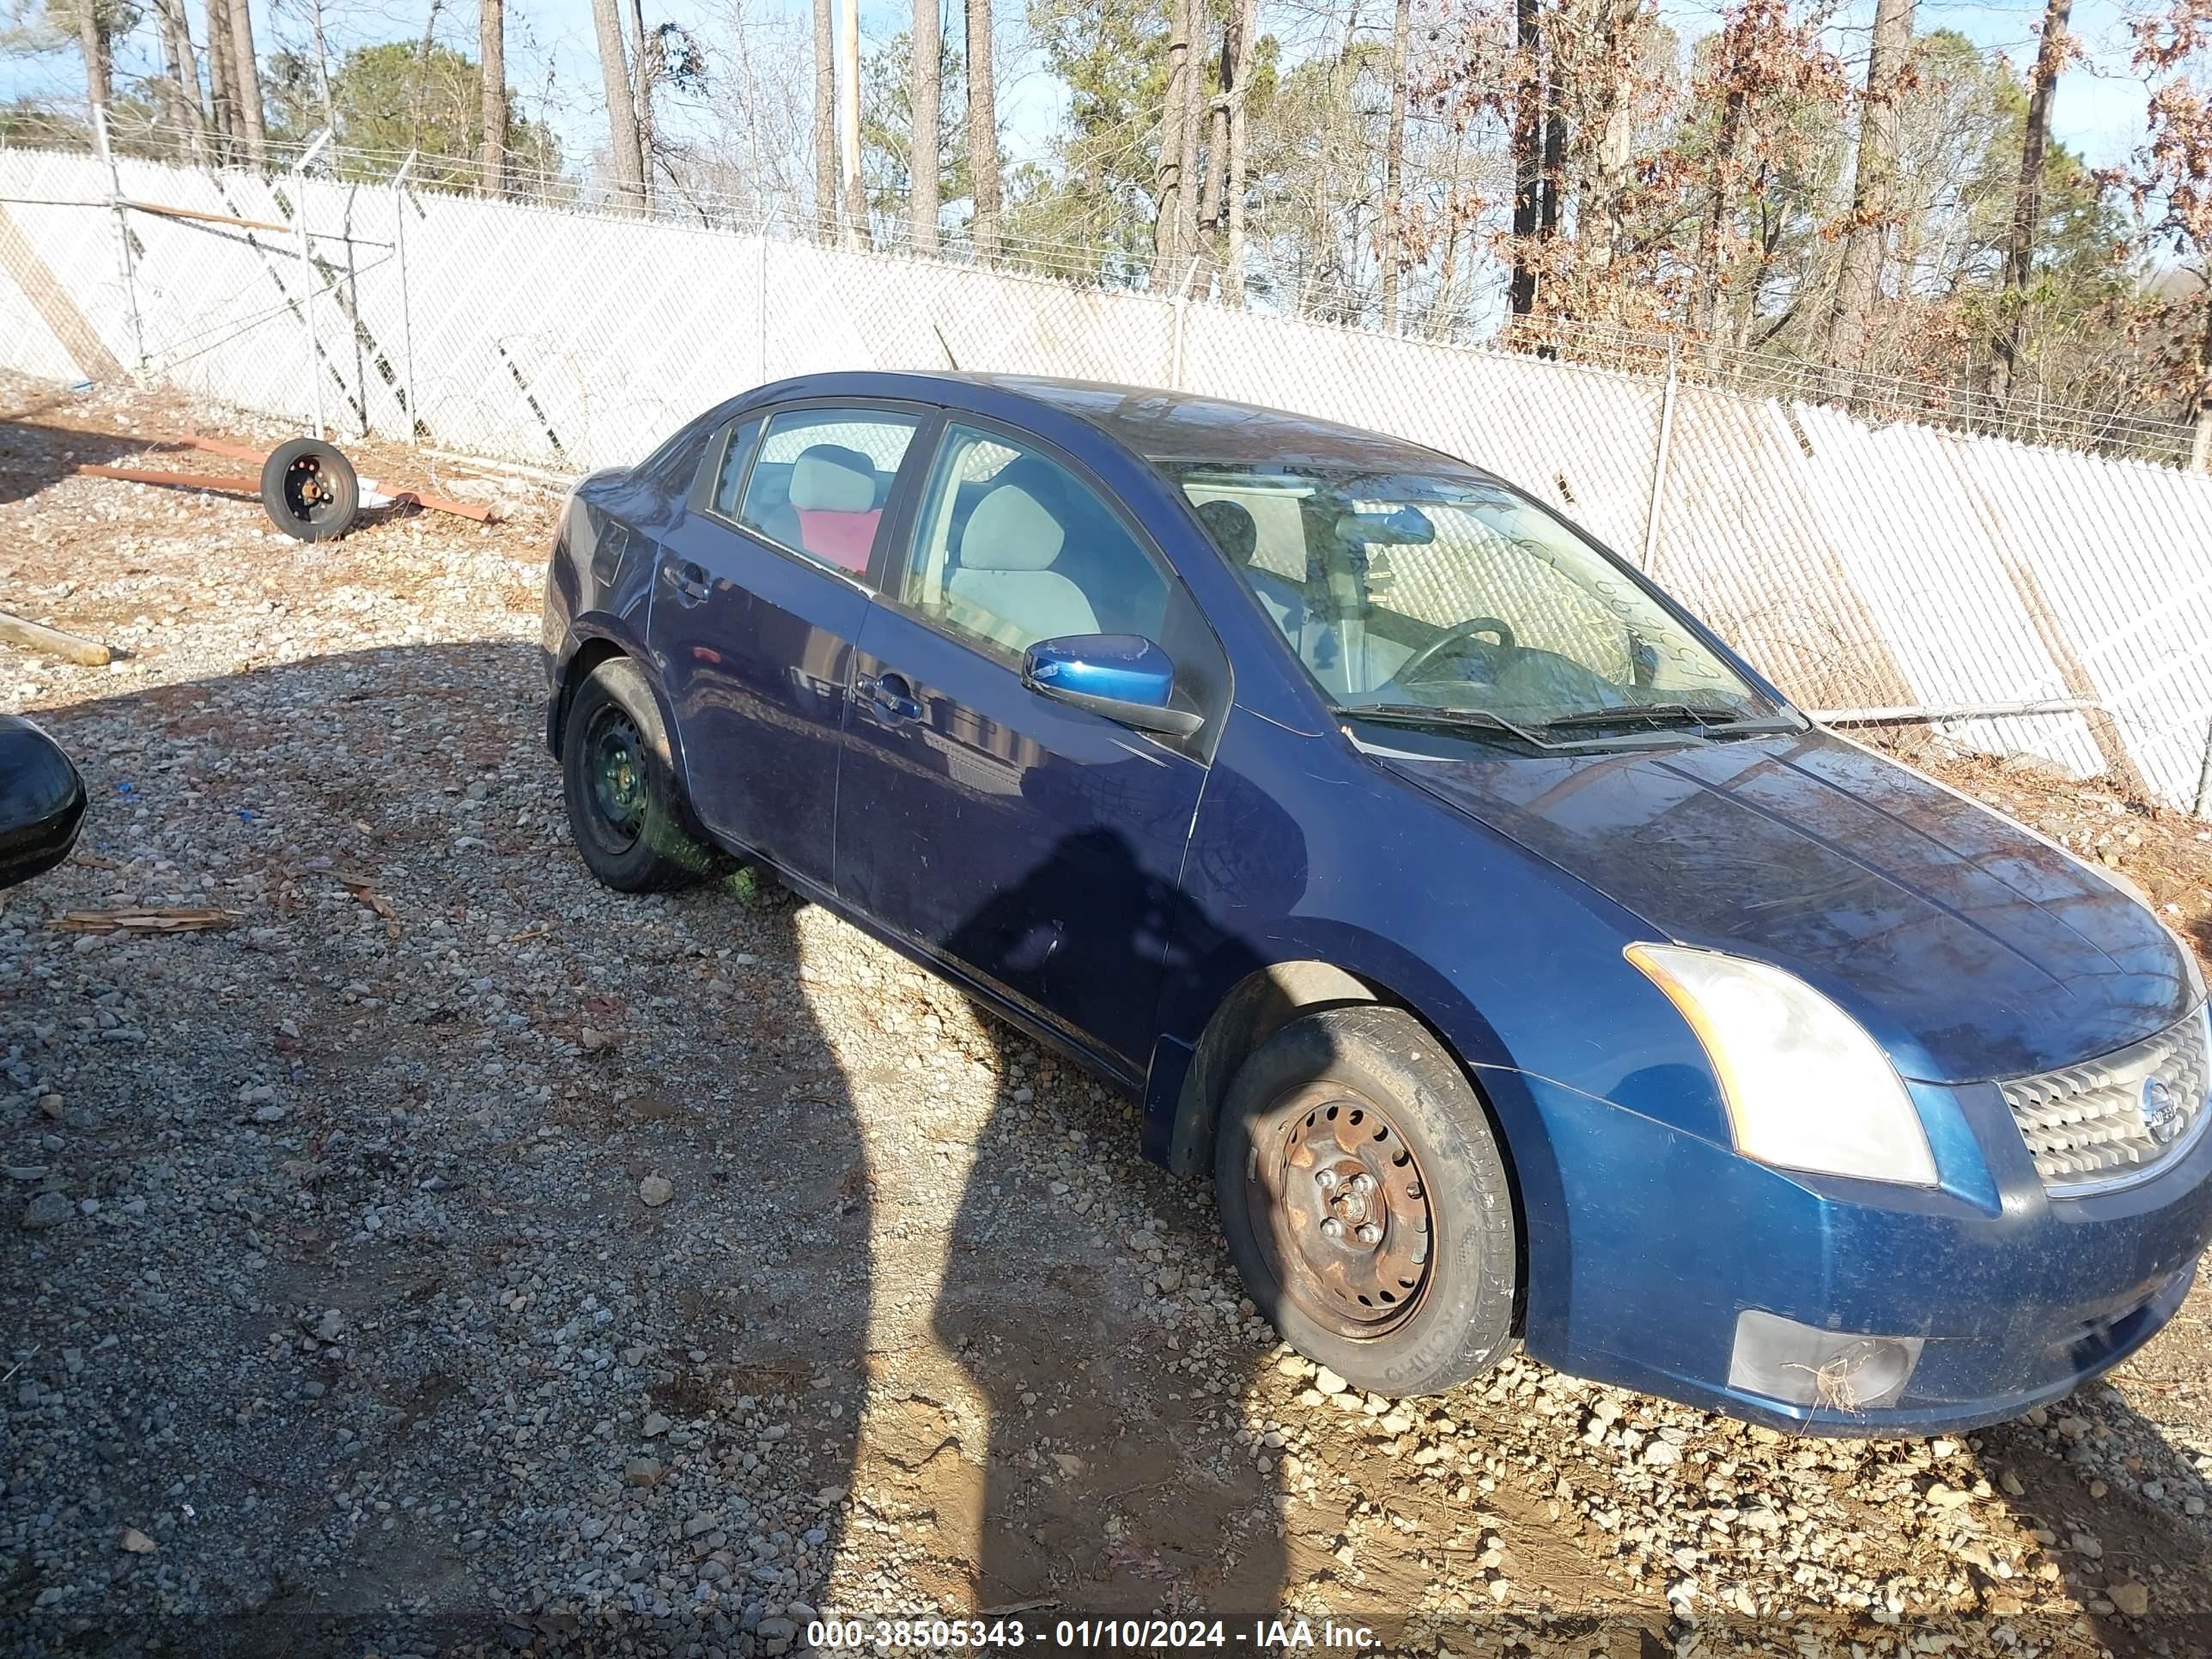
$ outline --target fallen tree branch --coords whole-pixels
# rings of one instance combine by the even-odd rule
[[[0,611],[0,639],[29,650],[85,665],[101,666],[112,661],[113,651],[106,644],[33,622]]]

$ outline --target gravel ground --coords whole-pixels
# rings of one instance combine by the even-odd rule
[[[249,503],[67,475],[72,460],[121,460],[188,420],[174,403],[0,382],[0,606],[111,640],[130,656],[101,671],[0,653],[0,693],[45,720],[77,758],[94,800],[77,855],[0,907],[0,1651],[26,1654],[778,1653],[803,1648],[810,1619],[1164,1613],[1242,1620],[1276,1604],[1371,1627],[1378,1644],[1456,1652],[2203,1652],[2212,1649],[2212,1397],[2204,1288],[2147,1353],[2063,1407],[1974,1437],[1887,1443],[1798,1441],[1512,1362],[1456,1395],[1399,1407],[1356,1395],[1285,1352],[1240,1297],[1200,1190],[1138,1161],[1134,1106],[1028,1044],[825,913],[739,880],[668,898],[603,892],[572,854],[538,722],[533,641],[551,493],[449,467],[434,483],[500,502],[506,524],[398,518],[319,549],[284,541]],[[2212,846],[2202,827],[2032,772],[1923,752],[1921,762],[2127,872],[2208,945]],[[58,912],[126,904],[220,906],[234,927],[154,938],[58,931]],[[369,449],[364,471],[431,483],[416,459]],[[225,435],[270,443],[283,434],[232,417]]]

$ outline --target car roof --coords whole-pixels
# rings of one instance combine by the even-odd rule
[[[1036,401],[1085,422],[1140,457],[1157,463],[1315,463],[1389,471],[1447,470],[1489,477],[1482,469],[1415,442],[1302,414],[1253,404],[1165,390],[1048,377],[956,372],[924,377],[977,386]]]

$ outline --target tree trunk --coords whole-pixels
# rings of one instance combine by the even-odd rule
[[[2039,224],[2042,178],[2051,126],[2055,86],[2067,60],[2067,33],[2072,0],[2047,0],[2040,44],[2033,70],[2021,166],[2006,254],[1999,322],[1990,367],[1990,393],[2001,399],[2009,394],[2015,376],[2025,325],[2025,291],[2030,276]]]
[[[1253,50],[1256,20],[1256,0],[1233,0],[1233,77],[1230,84],[1228,112],[1228,158],[1225,179],[1227,235],[1225,253],[1224,295],[1233,304],[1242,304],[1244,294],[1245,203],[1248,140],[1247,95],[1250,56]]]
[[[265,115],[248,0],[229,0],[231,43],[235,65],[234,86],[246,159],[256,168],[266,167]]]
[[[909,174],[911,240],[915,251],[933,256],[939,248],[941,64],[940,0],[915,0],[910,71],[911,147]]]
[[[1218,265],[1220,258],[1220,233],[1228,145],[1229,95],[1232,82],[1235,21],[1233,17],[1224,26],[1216,88],[1208,97],[1204,119],[1206,128],[1204,161],[1197,220],[1200,244],[1209,265]]]
[[[236,104],[232,85],[235,70],[229,42],[228,0],[204,0],[206,21],[210,121],[213,137],[211,146],[218,163],[228,164],[233,158],[233,143],[236,132]]]
[[[1717,140],[1711,203],[1700,232],[1697,258],[1698,301],[1694,323],[1711,361],[1717,358],[1721,333],[1719,321],[1726,286],[1726,230],[1734,210],[1747,99],[1744,86],[1744,65],[1729,60],[1723,72],[1729,90],[1724,98]],[[1735,55],[1738,42],[1724,33],[1720,51]]]
[[[633,210],[641,209],[645,202],[643,166],[622,23],[616,0],[592,0],[595,30],[609,122],[610,171],[617,204]]]
[[[635,41],[632,69],[631,101],[635,114],[640,155],[641,197],[649,208],[653,199],[656,143],[653,112],[654,89],[659,75],[659,45],[657,36],[648,34],[642,15],[641,0],[629,0],[630,32]]]
[[[845,246],[856,249],[872,240],[868,234],[866,206],[862,185],[860,131],[860,77],[858,0],[843,0],[840,9],[838,39],[839,64],[838,134],[842,187]]]
[[[322,0],[309,0],[311,41],[314,55],[317,88],[325,130],[335,133],[337,119],[328,72],[328,52],[324,24]]]
[[[1509,292],[1509,310],[1514,319],[1532,313],[1537,295],[1537,271],[1534,256],[1540,222],[1544,151],[1544,83],[1540,0],[1515,0],[1516,46],[1522,60],[1510,138],[1516,181],[1512,220],[1513,261]]]
[[[814,165],[816,234],[824,243],[835,240],[839,210],[836,135],[836,86],[834,21],[831,0],[813,0],[813,33],[815,87],[811,131]]]
[[[1182,136],[1185,106],[1195,96],[1189,9],[1185,0],[1170,0],[1168,65],[1155,169],[1155,248],[1149,283],[1154,291],[1164,291],[1181,264],[1183,252],[1182,233],[1188,216],[1183,209]]]
[[[1000,157],[996,127],[993,58],[993,18],[991,0],[966,0],[969,106],[968,118],[974,209],[972,236],[978,261],[994,264],[998,257],[1000,199]]]
[[[109,43],[100,24],[96,0],[77,0],[77,17],[80,49],[83,58],[89,104],[105,112],[112,105],[112,96]]]
[[[483,127],[480,156],[480,194],[495,197],[503,193],[507,128],[507,105],[504,74],[504,0],[480,0],[480,58]]]
[[[1185,72],[1185,94],[1180,112],[1178,173],[1182,223],[1178,234],[1181,255],[1173,278],[1180,290],[1188,285],[1191,274],[1192,258],[1197,248],[1200,198],[1200,146],[1206,108],[1203,46],[1206,28],[1206,0],[1183,0],[1184,31],[1188,44]]]
[[[1877,0],[1861,117],[1850,215],[1825,349],[1832,396],[1848,396],[1864,362],[1868,329],[1882,278],[1899,164],[1900,82],[1911,52],[1916,0]]]
[[[183,0],[155,0],[166,67],[164,95],[170,106],[172,118],[180,131],[182,150],[195,165],[204,166],[210,161],[198,67]]]
[[[2212,472],[2212,274],[2207,274],[2205,327],[2198,349],[2199,386],[2195,416],[2191,467],[2197,473]]]
[[[1412,0],[1397,0],[1393,27],[1389,110],[1384,160],[1380,285],[1382,329],[1395,333],[1399,325],[1400,281],[1404,262],[1402,184],[1403,149],[1408,98],[1407,79]]]

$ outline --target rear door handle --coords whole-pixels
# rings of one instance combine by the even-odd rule
[[[878,677],[862,675],[856,681],[856,688],[884,720],[895,722],[920,720],[923,712],[920,702],[912,696],[910,685],[904,677],[893,672]]]
[[[709,597],[710,585],[704,569],[699,564],[686,562],[663,565],[664,576],[669,586],[674,589],[680,601],[689,606],[702,603]]]

